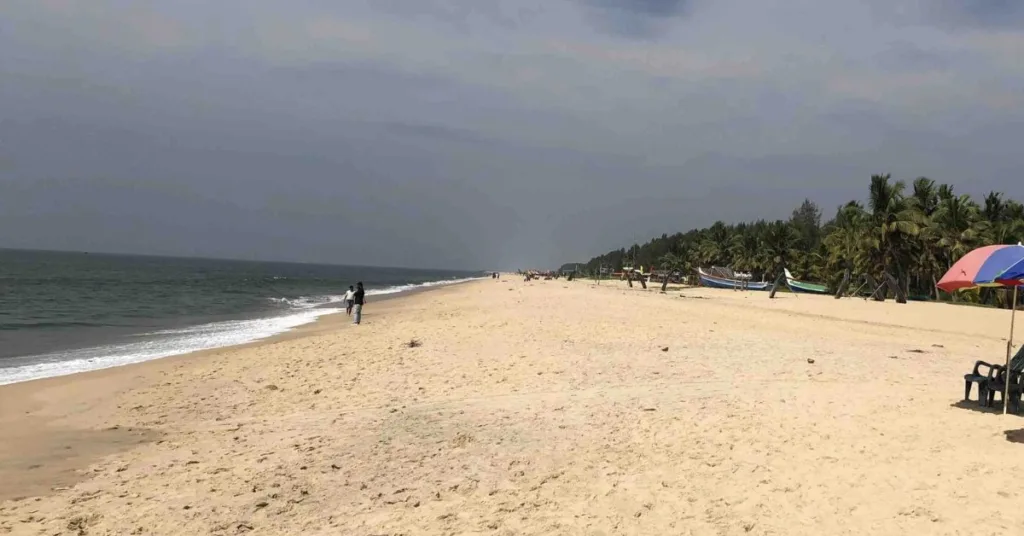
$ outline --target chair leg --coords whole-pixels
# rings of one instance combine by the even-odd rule
[[[972,385],[973,382],[969,380],[965,380],[965,392],[964,401],[969,401],[969,396],[971,391]]]

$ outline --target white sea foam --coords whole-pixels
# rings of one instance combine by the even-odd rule
[[[0,385],[131,364],[175,355],[256,341],[284,332],[313,321],[320,316],[341,311],[333,308],[317,308],[277,317],[219,322],[172,330],[166,330],[143,335],[146,340],[42,355],[15,358],[6,361],[13,366],[0,369]]]
[[[325,296],[289,298],[279,297],[268,298],[272,302],[281,304],[291,308],[300,309],[306,309],[336,303],[343,302],[344,295],[327,295]]]
[[[305,309],[343,302],[345,295],[324,295],[322,296],[305,296],[294,298],[278,297],[268,298],[272,302],[286,305],[293,308]],[[377,289],[366,290],[366,296],[390,295],[415,290],[455,284],[478,280],[483,278],[464,278],[460,279],[443,280],[412,284],[393,286]]]
[[[483,279],[479,277],[477,278],[468,278],[436,281],[405,285],[388,287],[381,289],[366,290],[366,294],[370,296],[379,295],[386,295],[399,293],[419,289],[450,285]]]
[[[0,385],[119,366],[198,351],[248,343],[276,335],[314,321],[320,316],[340,312],[341,309],[323,306],[342,301],[343,296],[330,296],[293,298],[274,298],[288,305],[290,311],[277,317],[217,322],[178,329],[162,330],[141,335],[137,341],[42,355],[20,357],[4,360],[5,367],[0,369]],[[367,295],[384,295],[400,293],[420,288],[448,285],[470,281],[479,278],[468,278],[389,287],[367,291]]]

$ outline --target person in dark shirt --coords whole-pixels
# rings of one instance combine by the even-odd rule
[[[354,304],[354,319],[353,324],[357,325],[361,323],[361,319],[362,309],[365,302],[365,292],[362,282],[358,282],[356,288],[353,298]]]

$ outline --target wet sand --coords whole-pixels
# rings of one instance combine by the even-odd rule
[[[1009,311],[924,303],[899,304],[822,297],[689,289],[660,294],[608,282],[523,281],[505,278],[445,288],[367,306],[364,326],[351,327],[342,314],[270,341],[83,374],[0,387],[0,534],[890,534],[910,531],[931,534],[1023,533],[1017,513],[1024,420],[962,403],[963,377],[977,359],[1003,360]]]

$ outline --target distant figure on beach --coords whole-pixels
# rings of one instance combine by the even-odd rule
[[[353,310],[354,300],[354,296],[355,292],[354,287],[350,285],[344,297],[346,305],[346,314],[351,316]]]
[[[365,302],[365,294],[362,282],[358,282],[356,288],[353,298],[354,304],[354,317],[353,324],[357,325],[361,323],[361,319],[362,309]]]

